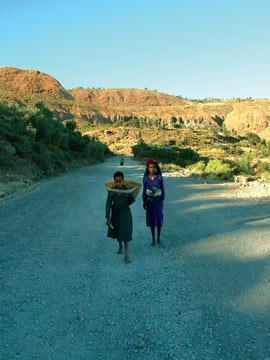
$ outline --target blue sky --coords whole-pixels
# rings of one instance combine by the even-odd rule
[[[84,87],[127,88],[145,88],[190,98],[203,98],[207,97],[226,98],[241,97],[270,98],[270,29],[269,24],[270,4],[269,0],[137,0],[45,0],[0,0],[0,66],[9,66],[42,71],[56,78],[65,88]]]

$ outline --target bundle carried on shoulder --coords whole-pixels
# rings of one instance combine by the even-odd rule
[[[115,183],[112,179],[112,181],[108,181],[105,183],[105,187],[107,191],[113,191],[123,193],[130,193],[132,192],[135,198],[137,197],[140,191],[142,185],[139,183],[133,180],[124,180],[124,183],[125,189],[119,189],[115,188]]]

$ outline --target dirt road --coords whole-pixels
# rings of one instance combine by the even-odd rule
[[[114,240],[106,238],[105,209],[106,193],[103,182],[111,179],[113,172],[120,169],[118,157],[96,166],[82,168],[64,176],[52,180],[31,192],[0,204],[1,302],[1,317],[0,328],[1,336],[0,359],[56,359],[103,359],[146,359],[228,360],[244,359],[264,360],[270,358],[270,207],[268,202],[257,203],[253,200],[222,198],[215,196],[219,192],[227,190],[192,178],[165,178],[166,198],[164,209],[165,219],[162,235],[163,246],[152,248],[149,229],[145,225],[145,214],[142,208],[141,194],[131,208],[134,221],[134,237],[130,247],[131,264],[124,264],[124,255],[116,255],[117,245]],[[131,160],[127,160],[123,169],[126,177],[141,181],[144,168]]]

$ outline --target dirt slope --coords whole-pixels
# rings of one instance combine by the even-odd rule
[[[56,79],[46,74],[36,70],[27,70],[10,67],[2,67],[0,70],[0,89],[6,89],[15,90],[24,93],[28,93],[47,94],[54,95],[58,97],[68,99],[72,99],[72,97],[62,86]]]
[[[161,106],[182,105],[187,102],[185,100],[177,97],[164,94],[154,91],[135,89],[130,89],[78,89],[70,91],[71,95],[77,100],[81,100],[90,102],[91,104],[109,107],[113,107],[122,106],[126,107],[141,106]]]

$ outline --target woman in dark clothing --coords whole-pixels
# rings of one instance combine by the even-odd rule
[[[163,224],[163,202],[165,198],[165,193],[164,184],[162,176],[161,171],[158,165],[154,160],[150,159],[145,163],[147,168],[143,180],[143,206],[146,211],[146,225],[151,228],[152,238],[152,246],[155,246],[155,227],[157,227],[157,242],[159,246],[161,244],[160,240],[161,228]]]
[[[131,211],[129,207],[135,200],[134,196],[132,192],[128,192],[128,189],[123,185],[124,178],[124,174],[119,171],[114,174],[114,179],[115,183],[114,190],[109,191],[108,194],[106,204],[106,223],[109,227],[108,236],[114,238],[116,238],[119,243],[119,247],[118,254],[122,254],[123,248],[122,242],[124,242],[125,250],[125,263],[131,263],[128,253],[128,244],[132,239],[132,233],[133,227],[132,216]]]

